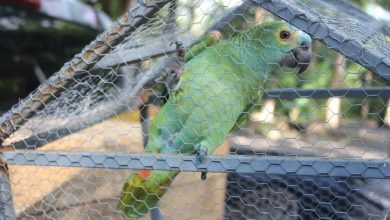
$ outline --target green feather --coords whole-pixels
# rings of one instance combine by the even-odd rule
[[[248,113],[261,98],[264,86],[270,72],[275,69],[276,65],[287,53],[298,45],[298,41],[310,39],[306,34],[301,33],[297,39],[285,44],[277,39],[277,31],[281,29],[288,29],[293,33],[299,31],[293,27],[283,22],[269,22],[252,28],[237,35],[228,41],[216,40],[211,37],[207,37],[187,52],[184,73],[180,81],[180,89],[173,93],[151,124],[148,143],[145,151],[154,153],[187,154],[192,154],[195,146],[199,145],[207,149],[210,154],[221,144],[235,125],[245,118],[243,113]],[[132,173],[123,189],[120,207],[128,217],[136,217],[141,216],[157,203],[159,199],[165,192],[178,172],[174,171],[154,171],[142,182],[140,176]]]

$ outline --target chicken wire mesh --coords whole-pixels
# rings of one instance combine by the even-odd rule
[[[386,151],[389,146],[388,129],[390,116],[386,114],[390,92],[388,85],[389,75],[389,30],[385,23],[376,20],[345,1],[275,1],[150,1],[140,2],[35,91],[13,108],[1,118],[1,134],[4,149],[3,156],[7,162],[16,216],[21,219],[72,218],[90,219],[101,218],[113,219],[126,217],[122,211],[148,219],[148,209],[153,209],[157,199],[160,218],[173,219],[331,219],[389,219],[390,200],[390,165]],[[235,48],[235,35],[243,36],[256,25],[264,25],[278,19],[270,13],[281,17],[324,43],[313,41],[312,46],[302,45],[305,50],[313,48],[311,65],[305,73],[297,75],[295,70],[282,68],[283,63],[272,63],[276,67],[264,86],[251,88],[254,93],[261,93],[263,100],[251,100],[252,108],[240,108],[240,115],[227,111],[235,105],[212,106],[226,96],[233,99],[248,98],[248,94],[236,95],[231,89],[244,81],[238,70],[226,71],[223,61],[218,63],[205,59],[197,67],[207,73],[207,86],[227,79],[211,77],[215,68],[226,74],[237,75],[227,88],[215,91],[197,88],[212,107],[205,108],[208,122],[196,121],[206,127],[207,134],[190,126],[193,135],[200,137],[218,133],[229,122],[223,115],[232,114],[234,128],[215,151],[218,156],[202,155],[203,147],[196,138],[177,149],[172,145],[142,154],[145,139],[156,138],[152,127],[149,134],[149,115],[158,121],[161,106],[167,106],[187,84],[178,82],[182,72],[185,79],[191,61],[202,60],[202,53],[224,43]],[[122,187],[131,173],[128,169],[186,171],[169,177],[156,192],[139,187],[129,193]],[[218,53],[222,57],[241,67],[246,59],[231,59],[233,54]],[[269,41],[263,42],[259,39],[243,38],[249,41],[258,41],[266,49],[277,50]],[[12,211],[6,211],[10,200],[2,199],[3,214],[12,216]],[[298,69],[307,64],[295,56],[293,68]],[[143,171],[138,176],[140,182],[148,180],[150,173]],[[172,113],[166,121],[178,120],[181,124],[179,113]],[[293,37],[305,34],[287,25]],[[268,63],[264,53],[258,52],[258,62]],[[221,127],[214,128],[212,117],[223,121]],[[247,123],[235,122],[241,115],[248,115]],[[273,36],[272,28],[262,28],[263,32]],[[197,99],[195,94],[187,93],[184,98]],[[135,202],[130,203],[123,197],[127,193]],[[195,102],[187,109],[195,109],[201,105]],[[10,190],[0,187],[4,195],[10,195]],[[167,139],[175,139],[176,135],[168,133]],[[157,176],[151,183],[160,183]],[[188,150],[188,145],[198,150]],[[282,37],[281,31],[276,37]]]

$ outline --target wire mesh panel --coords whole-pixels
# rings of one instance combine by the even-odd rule
[[[342,1],[161,1],[139,2],[56,73],[1,117],[0,138],[12,190],[7,190],[0,180],[0,189],[12,194],[16,217],[22,219],[117,219],[121,218],[212,219],[388,219],[390,210],[389,111],[389,29],[384,22],[376,20],[351,3]],[[3,199],[0,208],[9,207],[11,202]]]

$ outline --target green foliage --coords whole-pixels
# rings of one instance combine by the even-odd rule
[[[388,10],[390,10],[390,1],[388,0],[377,0],[377,3]]]
[[[388,10],[390,10],[390,1],[388,0],[353,0],[351,1],[363,8],[365,8],[370,4],[377,4],[384,8]]]

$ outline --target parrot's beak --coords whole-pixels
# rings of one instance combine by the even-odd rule
[[[279,63],[279,65],[284,66],[286,66],[292,68],[299,68],[298,74],[299,74],[305,71],[308,67],[310,63],[311,59],[312,52],[311,48],[311,44],[307,42],[303,43],[298,47],[290,51]]]

